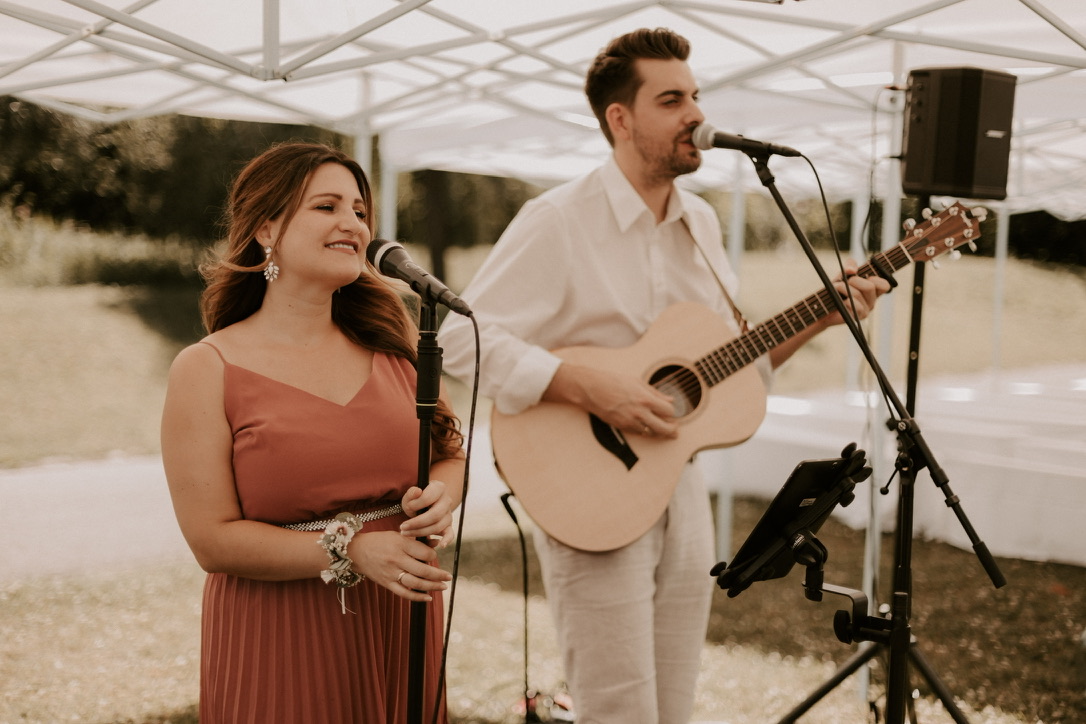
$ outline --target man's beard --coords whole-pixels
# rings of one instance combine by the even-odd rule
[[[685,154],[677,150],[670,156],[671,162],[671,170],[678,176],[696,172],[700,167],[702,160],[700,152],[696,150]]]
[[[700,151],[696,150],[689,152],[681,151],[679,147],[682,136],[673,139],[665,151],[661,145],[654,144],[650,146],[639,142],[639,138],[635,135],[635,144],[642,159],[655,177],[670,180],[697,171],[700,167],[702,161]],[[683,136],[688,136],[690,132],[685,132]]]

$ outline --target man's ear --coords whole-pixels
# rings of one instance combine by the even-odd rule
[[[616,142],[619,140],[628,140],[631,138],[630,115],[630,110],[621,103],[616,102],[609,105],[605,111],[605,117],[612,135]]]

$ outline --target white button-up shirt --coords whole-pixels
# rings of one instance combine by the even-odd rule
[[[664,220],[659,223],[613,159],[582,178],[563,184],[526,203],[505,231],[463,294],[480,327],[480,394],[492,398],[498,411],[513,415],[539,402],[562,361],[549,350],[571,346],[624,347],[635,343],[664,309],[679,301],[697,301],[720,313],[734,326],[733,314],[716,278],[734,295],[737,281],[727,261],[716,212],[702,198],[674,186]],[[444,351],[444,369],[469,384],[474,374],[475,342],[470,320],[450,313],[439,331],[439,343]],[[769,370],[764,357],[758,362],[764,375]]]

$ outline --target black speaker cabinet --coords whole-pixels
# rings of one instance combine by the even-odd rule
[[[902,182],[906,194],[929,195],[945,195],[984,199],[1005,199],[1006,193],[1016,77],[1005,72],[966,67],[962,68],[924,68],[911,70],[909,77],[904,128]]]

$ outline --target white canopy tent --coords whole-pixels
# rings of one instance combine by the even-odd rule
[[[904,93],[886,88],[903,85],[912,67],[969,66],[1010,72],[1018,77],[1008,210],[1046,209],[1066,219],[1086,218],[1086,5],[1079,0],[786,0],[780,3],[751,0],[551,0],[544,4],[497,0],[67,0],[0,0],[0,92],[102,122],[165,113],[313,124],[361,137],[379,134],[384,162],[397,171],[431,168],[512,176],[547,184],[576,175],[608,153],[581,91],[586,64],[611,37],[637,27],[669,26],[693,40],[692,67],[702,87],[702,105],[710,122],[722,129],[793,146],[811,158],[833,197],[865,196],[872,176],[879,196],[894,196],[897,169],[884,162],[898,146]],[[720,188],[757,182],[746,167],[737,172],[736,153],[711,153],[691,184]],[[777,163],[773,167],[782,188],[812,191],[813,178],[805,163]]]
[[[1018,78],[1007,200],[1000,203],[1000,253],[1006,254],[1006,218],[1011,213],[1041,209],[1068,220],[1086,218],[1086,2],[1075,0],[619,0],[525,2],[507,0],[0,0],[0,93],[105,123],[167,113],[234,119],[313,124],[355,136],[362,161],[374,134],[379,138],[384,173],[430,168],[516,177],[546,185],[577,175],[599,163],[609,151],[582,95],[583,76],[588,63],[610,38],[638,27],[670,27],[693,41],[690,63],[702,89],[701,105],[711,123],[720,129],[798,148],[813,162],[830,197],[864,200],[872,194],[886,201],[886,240],[897,242],[898,166],[906,81],[912,68],[967,66],[1008,72]],[[704,168],[685,181],[702,188],[754,189],[759,181],[742,153],[706,152]],[[811,196],[816,182],[807,163],[775,158],[771,166],[785,197]],[[993,336],[999,337],[999,275]]]

